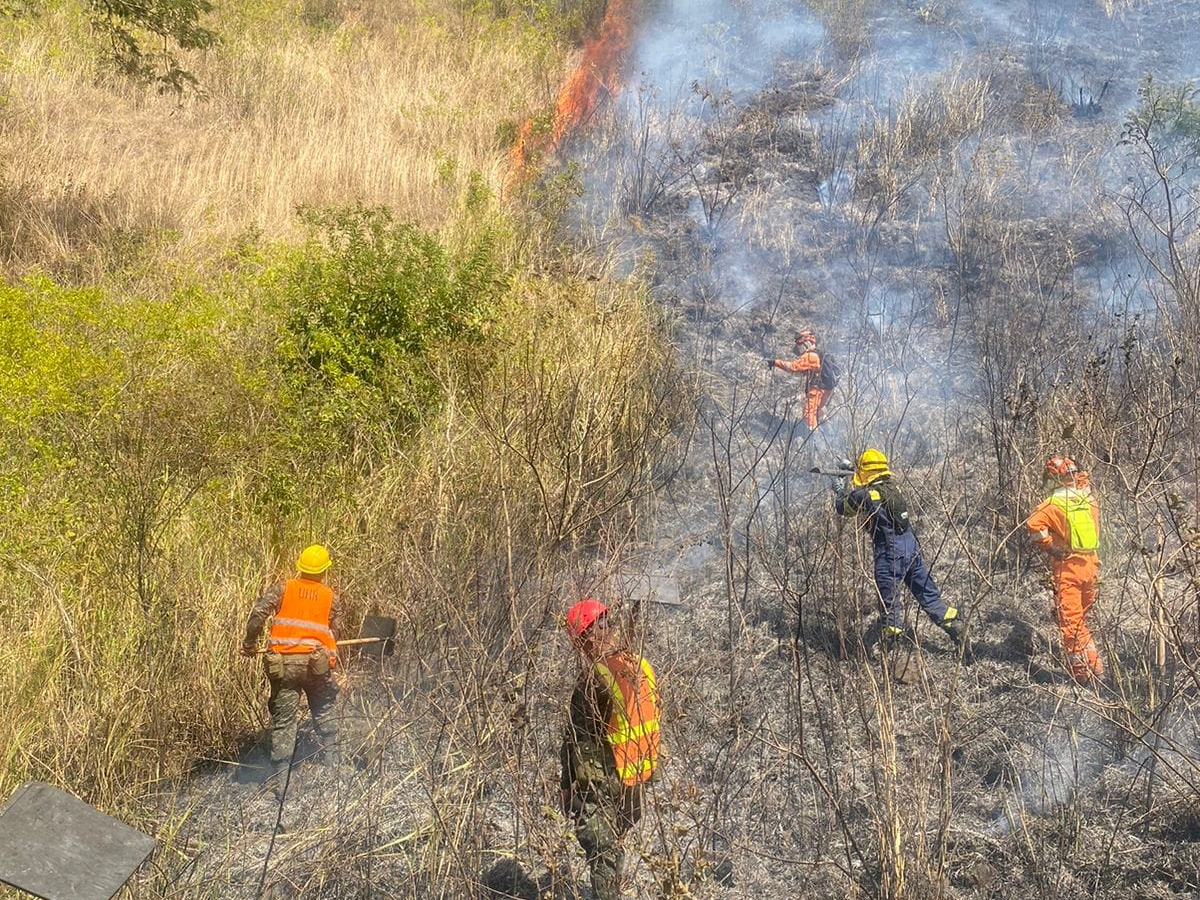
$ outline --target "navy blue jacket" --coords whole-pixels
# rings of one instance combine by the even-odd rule
[[[865,527],[872,533],[875,557],[891,560],[907,560],[915,556],[919,549],[915,535],[910,525],[902,533],[892,521],[876,486],[885,481],[890,481],[890,476],[884,476],[868,485],[854,489],[850,493],[838,497],[835,506],[838,513],[846,516],[863,515]]]

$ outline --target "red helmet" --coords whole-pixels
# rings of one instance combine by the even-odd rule
[[[566,616],[566,627],[569,634],[573,639],[581,638],[588,629],[600,618],[608,612],[607,605],[593,598],[588,597],[580,600],[571,607]]]
[[[1044,473],[1044,477],[1054,479],[1062,482],[1073,481],[1078,471],[1073,460],[1065,456],[1053,455],[1046,461]]]

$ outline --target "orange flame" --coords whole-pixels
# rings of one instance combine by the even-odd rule
[[[535,132],[532,116],[524,122],[509,154],[514,178],[522,181],[527,175],[527,168],[532,160],[546,152],[556,151],[567,136],[591,116],[605,93],[615,93],[631,32],[633,0],[609,0],[606,13],[597,35],[586,41],[578,64],[559,90],[548,134]]]

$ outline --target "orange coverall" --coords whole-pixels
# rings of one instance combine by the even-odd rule
[[[1056,609],[1064,647],[1073,676],[1078,683],[1085,684],[1094,676],[1103,675],[1104,667],[1086,621],[1086,616],[1095,600],[1099,558],[1095,550],[1073,550],[1067,514],[1055,501],[1056,497],[1087,501],[1095,527],[1095,533],[1099,535],[1099,510],[1084,477],[1077,480],[1083,486],[1060,488],[1033,511],[1026,523],[1035,544],[1050,557]]]
[[[821,365],[819,354],[814,350],[808,350],[797,359],[790,361],[778,359],[774,360],[774,365],[783,370],[795,373],[805,373],[806,379],[804,418],[809,429],[816,429],[819,415],[822,422],[825,418],[823,409],[828,399],[830,392],[818,386]]]

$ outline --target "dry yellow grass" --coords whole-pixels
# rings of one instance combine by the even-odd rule
[[[473,173],[498,198],[507,172],[497,127],[552,99],[566,48],[526,23],[464,16],[441,0],[398,17],[385,0],[370,0],[331,30],[304,25],[301,8],[248,7],[224,12],[221,47],[185,61],[209,95],[181,104],[100,73],[79,14],[59,6],[37,20],[0,25],[0,283],[38,267],[96,289],[66,292],[44,278],[9,287],[2,299],[17,313],[0,333],[0,376],[22,391],[21,416],[0,419],[14,462],[0,484],[1,595],[19,637],[0,651],[0,794],[28,777],[60,784],[110,810],[133,806],[149,786],[185,770],[199,756],[233,753],[263,718],[261,670],[236,654],[248,605],[270,579],[288,571],[300,545],[319,538],[335,549],[335,582],[352,611],[400,612],[433,631],[459,619],[490,623],[483,636],[453,632],[466,647],[525,627],[518,608],[512,621],[494,621],[495,598],[513,599],[521,582],[514,568],[498,583],[494,560],[520,561],[531,577],[556,570],[563,548],[605,532],[641,492],[669,434],[678,384],[652,306],[637,287],[578,277],[561,255],[531,266],[518,220],[462,201]],[[260,308],[271,262],[213,267],[249,231],[265,260],[300,229],[295,207],[359,202],[385,206],[444,237],[499,222],[496,254],[513,275],[479,360],[431,359],[445,397],[418,432],[360,469],[351,458],[325,460],[333,473],[304,470],[271,424],[287,411],[287,381],[274,366],[279,311]],[[194,471],[167,451],[187,436],[168,427],[214,397],[233,398],[209,417],[198,458],[227,440],[239,448]],[[296,488],[296,507],[271,505],[269,463]]]
[[[188,57],[184,63],[198,78],[208,99],[177,101],[100,74],[91,37],[76,13],[61,7],[32,22],[10,23],[0,31],[0,150],[0,234],[0,263],[17,272],[38,263],[54,266],[100,245],[111,260],[113,237],[166,229],[178,235],[171,252],[201,252],[252,228],[272,239],[294,233],[296,206],[359,202],[386,205],[422,225],[436,226],[468,173],[477,172],[496,195],[503,189],[505,149],[496,128],[549,100],[563,56],[551,40],[521,19],[499,22],[461,17],[450,3],[434,2],[391,14],[384,0],[368,0],[331,30],[304,25],[299,8],[251,6],[212,22],[223,40],[215,49]]]
[[[0,528],[10,564],[0,570],[0,595],[10,598],[4,610],[20,635],[0,649],[0,705],[10,713],[0,722],[0,797],[29,777],[62,785],[107,808],[130,807],[155,783],[183,772],[200,756],[231,754],[265,717],[260,666],[237,655],[250,603],[272,579],[289,571],[297,549],[310,538],[324,540],[336,553],[333,583],[345,598],[353,620],[366,609],[404,617],[415,641],[442,633],[485,668],[488,641],[505,641],[543,613],[525,597],[508,613],[506,603],[559,569],[563,550],[611,527],[631,500],[648,490],[652,460],[662,460],[680,401],[677,376],[647,298],[634,286],[532,277],[516,286],[491,365],[470,366],[446,361],[447,403],[407,445],[343,495],[315,501],[286,523],[288,547],[276,547],[272,531],[285,523],[256,509],[256,493],[236,468],[223,471],[161,527],[156,541],[153,595],[140,600],[132,585],[120,502],[104,501],[84,517],[78,541],[62,540],[63,551],[17,546],[12,530],[39,523],[32,513],[9,510]],[[499,560],[518,561],[515,570],[496,569]]]

